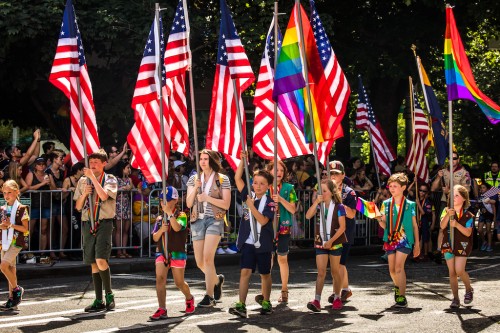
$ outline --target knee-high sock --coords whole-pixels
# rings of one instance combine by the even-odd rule
[[[101,300],[102,300],[102,289],[103,281],[102,281],[100,273],[92,273],[93,282],[95,291],[96,299]]]
[[[99,272],[106,294],[111,293],[112,293],[111,286],[111,278],[110,269],[109,266],[106,270],[102,271],[100,270]]]

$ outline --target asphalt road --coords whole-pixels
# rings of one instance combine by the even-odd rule
[[[167,306],[170,319],[149,323],[148,318],[156,309],[155,278],[151,273],[137,274],[113,274],[113,286],[117,305],[114,311],[89,314],[83,312],[83,308],[93,301],[93,287],[90,276],[34,279],[21,283],[25,289],[25,298],[18,311],[10,312],[0,312],[0,332],[114,332],[118,331],[135,332],[163,332],[167,331],[202,332],[344,332],[500,332],[499,280],[500,274],[500,256],[474,253],[467,266],[470,273],[475,291],[474,300],[471,307],[450,310],[451,295],[448,283],[446,266],[433,263],[407,263],[408,293],[409,308],[400,310],[392,308],[393,299],[387,266],[376,256],[351,257],[349,268],[353,296],[340,311],[331,310],[326,301],[331,291],[331,278],[327,279],[322,302],[323,310],[319,313],[312,313],[305,306],[314,296],[314,284],[316,276],[314,259],[291,261],[290,298],[288,306],[277,305],[280,287],[277,266],[273,271],[273,288],[272,299],[275,310],[271,316],[259,315],[259,306],[252,300],[259,289],[259,277],[255,273],[247,302],[249,313],[249,319],[240,319],[229,314],[227,310],[237,299],[239,268],[235,266],[223,266],[220,270],[226,277],[222,302],[212,309],[197,309],[193,315],[184,316],[184,296],[175,288],[170,277],[167,292]],[[185,274],[197,301],[203,297],[204,286],[201,273],[192,266]],[[5,286],[1,286],[0,298],[6,298]],[[462,286],[459,294],[463,297],[464,290]]]

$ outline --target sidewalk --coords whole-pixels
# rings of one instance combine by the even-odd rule
[[[20,281],[24,280],[45,277],[52,277],[90,275],[90,266],[84,264],[80,261],[59,261],[52,264],[17,264],[17,275]],[[154,258],[142,258],[120,259],[112,258],[109,262],[112,274],[127,274],[141,272],[150,272],[154,275]],[[216,267],[233,265],[238,267],[240,260],[240,253],[231,255],[216,255],[215,260]],[[383,253],[380,245],[374,245],[370,246],[356,246],[351,248],[351,255],[356,256],[371,254]],[[314,260],[314,249],[290,249],[289,261],[308,259]],[[187,265],[187,269],[196,269],[196,265],[194,255],[188,255]]]

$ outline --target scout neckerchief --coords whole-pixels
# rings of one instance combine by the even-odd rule
[[[93,211],[94,223],[94,228],[90,227],[90,233],[95,236],[99,225],[99,217],[101,205],[102,201],[100,197],[97,193],[95,193],[94,212]],[[105,172],[103,172],[99,177],[98,181],[101,185],[102,188],[104,188],[105,180]],[[90,219],[90,205],[88,211],[89,217],[89,221]]]
[[[203,171],[201,175],[202,188],[202,192],[204,192],[208,197],[209,193],[210,189],[211,189],[215,173],[213,170],[211,174],[208,179],[208,180],[205,185],[204,179],[205,181],[205,174]],[[205,201],[203,203],[203,212],[206,212],[208,203],[209,202]],[[202,214],[199,214],[198,219],[203,219],[204,217],[204,213],[200,213]]]
[[[333,200],[331,200],[328,208],[325,207],[325,211],[326,225],[327,231],[323,230],[323,223],[320,223],[320,234],[323,239],[323,244],[329,240],[332,236],[330,233],[331,229],[333,214],[335,208],[335,204]]]
[[[254,235],[254,225],[252,224],[255,224],[257,229],[257,238],[258,239],[254,239],[254,244],[259,243],[262,225],[259,223],[255,217],[253,217],[254,223],[250,223],[251,231],[251,235],[255,238],[253,235]],[[258,210],[261,215],[263,211],[267,202],[267,196],[264,194],[260,199]],[[256,200],[257,199],[254,193],[254,200]],[[251,214],[250,209],[248,209],[248,213]]]
[[[390,242],[394,241],[396,234],[399,233],[402,226],[403,219],[406,206],[406,201],[404,196],[403,196],[399,210],[397,213],[397,217],[394,225],[394,210],[395,202],[394,198],[392,198],[390,206],[389,223],[389,240]]]
[[[9,229],[2,230],[2,237],[1,241],[2,245],[2,249],[3,251],[7,251],[10,247],[12,243],[14,235],[14,230],[11,226]],[[10,219],[10,223],[15,226],[16,213],[19,205],[19,201],[16,199],[12,206],[8,206],[8,204],[6,204],[4,209],[6,217]]]

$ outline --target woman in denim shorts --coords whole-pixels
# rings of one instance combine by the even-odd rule
[[[188,185],[186,202],[188,207],[192,209],[190,221],[194,252],[197,265],[205,274],[206,294],[202,301],[198,303],[197,307],[211,307],[215,305],[215,301],[221,299],[222,287],[225,277],[221,274],[217,276],[214,260],[216,250],[224,230],[225,216],[231,201],[231,185],[228,177],[219,173],[223,169],[218,155],[215,151],[204,149],[199,154],[200,175],[196,174],[191,176],[187,184]]]

